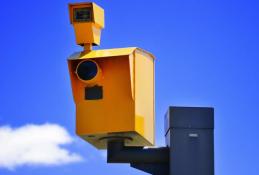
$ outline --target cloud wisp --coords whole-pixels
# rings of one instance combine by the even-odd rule
[[[25,165],[41,165],[45,166],[54,165],[59,165],[82,161],[82,157],[78,154],[71,152],[67,149],[61,146],[70,144],[74,141],[66,130],[62,127],[56,124],[48,124],[38,125],[31,124],[16,128],[12,128],[9,126],[0,126],[0,168],[6,168],[11,170],[17,167]]]

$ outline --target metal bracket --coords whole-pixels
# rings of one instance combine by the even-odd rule
[[[130,163],[131,167],[138,169],[145,172],[150,173],[154,175],[168,175],[169,173],[169,148],[167,147],[153,148],[148,148],[146,149],[142,147],[126,147],[124,144],[124,140],[122,139],[111,139],[113,140],[108,140],[107,155],[107,162],[110,163]]]

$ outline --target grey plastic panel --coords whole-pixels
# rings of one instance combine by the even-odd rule
[[[213,108],[205,107],[172,107],[174,106],[170,107],[165,116],[165,131],[168,131],[169,128],[206,128],[204,129],[210,128],[214,128],[214,110]]]
[[[85,90],[85,99],[88,100],[99,100],[103,98],[103,87],[101,86],[95,86],[93,87],[86,87]]]

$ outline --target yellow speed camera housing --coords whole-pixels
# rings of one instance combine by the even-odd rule
[[[104,10],[100,7],[94,3],[89,3],[85,2],[87,3],[77,3],[69,4],[70,21],[71,23],[74,27],[76,38],[76,43],[79,45],[83,46],[87,44],[94,45],[99,45],[100,43],[101,31],[104,27]]]
[[[68,59],[68,62],[74,100],[76,105],[76,133],[85,140],[94,146],[99,149],[107,149],[107,139],[117,137],[125,138],[126,146],[152,146],[154,143],[154,124],[155,120],[154,115],[154,59],[153,55],[139,48],[121,48],[119,49],[95,50],[87,52],[80,52],[73,55]]]

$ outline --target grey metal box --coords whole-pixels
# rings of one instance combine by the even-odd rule
[[[165,129],[166,143],[169,148],[170,146],[170,175],[214,175],[214,108],[192,107],[169,107],[165,117]]]

